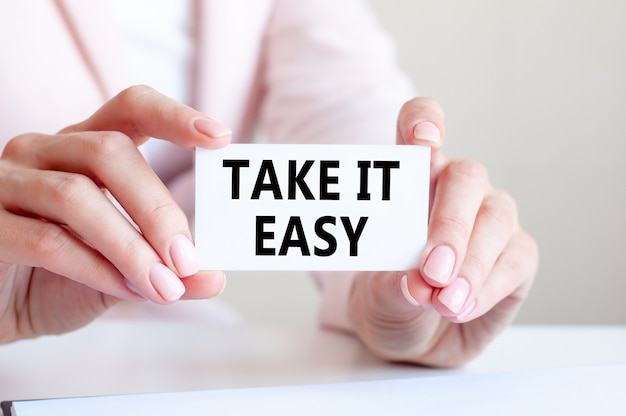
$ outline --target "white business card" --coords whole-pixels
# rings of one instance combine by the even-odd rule
[[[217,150],[196,149],[196,197],[195,240],[201,259],[201,269],[208,270],[404,270],[416,267],[427,238],[429,192],[430,148],[422,146],[265,144],[232,144]]]

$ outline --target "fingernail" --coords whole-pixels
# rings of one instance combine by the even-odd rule
[[[177,235],[172,241],[170,248],[170,255],[179,275],[185,277],[193,275],[197,273],[199,269],[199,262],[196,249],[192,242],[184,235]]]
[[[400,283],[401,291],[405,298],[411,305],[419,307],[420,305],[419,303],[411,294],[408,287],[408,275],[404,274],[401,278]]]
[[[439,128],[433,123],[428,121],[424,121],[417,124],[414,128],[413,132],[415,139],[428,141],[436,143],[440,141],[441,135]]]
[[[441,245],[433,249],[426,261],[422,270],[425,276],[432,280],[441,284],[446,284],[450,279],[455,263],[455,255],[453,251],[449,246]]]
[[[232,131],[228,128],[217,122],[209,118],[197,118],[193,123],[197,131],[203,134],[212,138],[217,138],[227,136],[232,134]]]
[[[128,280],[124,280],[125,286],[134,294],[132,295],[122,297],[126,300],[137,301],[143,300],[144,302],[146,299],[144,295],[130,282]]]
[[[458,314],[457,317],[458,320],[464,320],[469,316],[470,316],[476,307],[476,299],[474,299],[467,308]]]
[[[149,272],[149,278],[151,283],[162,298],[166,301],[171,302],[179,299],[185,291],[185,287],[177,276],[166,266],[160,263],[154,263]]]
[[[438,300],[452,312],[458,314],[466,302],[469,295],[470,287],[468,281],[464,278],[457,278],[448,286],[442,289],[441,290],[438,296]]]

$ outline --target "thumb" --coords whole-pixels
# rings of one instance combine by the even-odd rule
[[[431,305],[432,288],[424,283],[420,284],[414,280],[419,278],[419,271],[408,272],[368,272],[360,273],[354,281],[350,301],[350,318],[355,331],[368,347],[384,358],[393,360],[402,359],[414,354],[420,343],[416,338],[430,336],[435,329],[437,320],[432,318],[436,313]]]
[[[417,97],[405,103],[401,109],[398,117],[397,126],[397,144],[413,145],[416,144],[430,146],[432,150],[432,161],[434,165],[440,157],[440,151],[443,145],[445,136],[444,113],[440,104],[434,99],[423,97]]]

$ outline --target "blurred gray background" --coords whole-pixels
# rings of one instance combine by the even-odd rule
[[[493,184],[511,193],[518,202],[522,224],[537,240],[541,250],[541,262],[535,286],[517,321],[523,323],[594,324],[626,324],[626,194],[624,183],[626,176],[626,27],[626,2],[619,0],[544,0],[508,1],[486,0],[454,1],[369,0],[381,22],[398,43],[398,61],[411,77],[421,94],[439,99],[446,111],[447,127],[446,155],[474,159],[488,166]],[[229,273],[224,298],[237,307],[249,322],[303,323],[315,321],[318,296],[314,284],[302,273]]]

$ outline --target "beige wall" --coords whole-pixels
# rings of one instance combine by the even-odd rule
[[[508,190],[518,201],[522,223],[536,238],[541,248],[542,258],[536,285],[518,320],[525,323],[626,323],[626,132],[626,2],[619,0],[530,0],[520,1],[476,0],[370,0],[382,23],[397,40],[400,63],[415,82],[421,94],[435,97],[443,104],[447,114],[447,153],[451,156],[477,159],[487,166],[495,184]],[[253,321],[283,321],[300,322],[313,320],[317,296],[311,283],[304,276],[234,274],[225,295]]]

